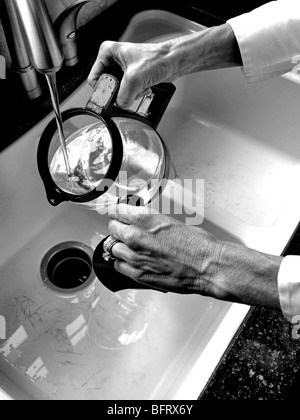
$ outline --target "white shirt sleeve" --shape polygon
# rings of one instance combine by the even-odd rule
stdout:
[[[280,303],[282,311],[285,317],[291,322],[293,322],[293,318],[300,315],[300,256],[291,255],[283,258],[280,267],[278,275],[278,286]]]
[[[240,50],[243,62],[242,70],[248,83],[264,80],[276,76],[280,75],[292,70],[300,59],[300,0],[280,0],[276,1],[272,1],[252,11],[233,18],[228,20],[235,34]]]

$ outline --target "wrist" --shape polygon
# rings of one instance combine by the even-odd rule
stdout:
[[[256,306],[265,306],[280,309],[278,285],[278,276],[279,270],[283,257],[266,254],[250,249],[238,244],[224,242],[220,244],[221,248],[219,255],[219,267],[215,275],[213,285],[214,287],[213,292],[215,297],[224,300]]]

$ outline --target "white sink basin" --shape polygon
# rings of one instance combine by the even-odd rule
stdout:
[[[248,311],[249,307],[197,296],[185,296],[147,291],[124,291],[114,295],[98,282],[91,296],[65,299],[46,289],[40,277],[40,263],[50,247],[66,241],[79,241],[94,248],[107,233],[107,218],[68,203],[55,208],[49,205],[36,167],[36,151],[40,136],[52,115],[48,117],[0,155],[0,236],[5,239],[0,242],[0,384],[2,388],[0,399],[105,399],[196,399],[202,390]],[[299,85],[282,78],[247,87],[239,69],[206,72],[185,77],[176,82],[177,90],[158,129],[169,148],[174,166],[181,179],[205,179],[205,218],[202,225],[221,239],[240,242],[261,251],[280,255],[298,222],[300,210],[297,185],[300,178],[298,126]],[[121,39],[129,41],[147,41],[203,29],[200,25],[163,11],[148,11],[135,16]],[[85,83],[63,103],[63,109],[85,105],[91,94],[91,89]]]

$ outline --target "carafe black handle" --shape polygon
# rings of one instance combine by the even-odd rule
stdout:
[[[151,94],[146,95],[142,98],[136,111],[126,110],[120,108],[116,105],[116,101],[120,85],[123,75],[121,68],[117,65],[112,65],[107,70],[107,72],[101,75],[98,81],[94,91],[87,105],[87,108],[104,117],[121,117],[126,116],[143,121],[155,129],[157,128],[176,90],[174,84],[170,83],[161,83],[152,87],[151,90]]]

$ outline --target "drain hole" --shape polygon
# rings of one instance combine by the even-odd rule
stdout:
[[[59,251],[54,255],[51,258],[48,263],[47,270],[47,274],[48,278],[53,285],[59,288],[67,290],[76,288],[83,285],[89,278],[92,272],[92,264],[90,256],[87,253],[80,249],[73,248],[71,249],[64,249]]]

